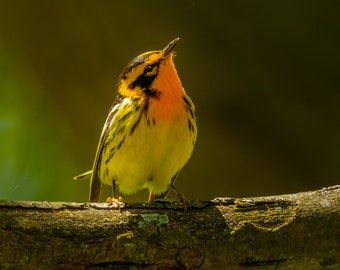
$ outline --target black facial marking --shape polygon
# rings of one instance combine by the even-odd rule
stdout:
[[[147,113],[149,106],[149,99],[146,99],[143,109],[143,113]]]
[[[125,79],[127,78],[127,74],[134,68],[139,65],[145,62],[145,60],[149,57],[151,53],[149,54],[145,54],[137,57],[132,60],[123,70],[120,76],[120,79]]]
[[[149,97],[150,97],[154,98],[159,99],[161,92],[156,89],[149,88],[145,88],[147,89],[144,89],[145,94]]]
[[[147,89],[152,83],[155,78],[156,78],[157,74],[150,76],[148,76],[144,74],[143,74],[137,78],[134,82],[129,85],[130,90],[131,89],[133,89],[137,86],[138,86],[143,89]]]
[[[157,76],[158,74],[158,70],[159,62],[153,63],[155,64],[145,66],[143,73],[133,82],[129,85],[129,89],[133,90],[136,86],[141,87],[139,88],[145,89],[149,88],[152,83]],[[150,74],[148,73],[153,72],[153,74]],[[155,73],[154,69],[157,69]]]

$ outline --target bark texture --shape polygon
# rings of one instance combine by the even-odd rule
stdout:
[[[321,269],[325,270],[340,269],[340,186],[333,186],[316,191],[267,197],[245,198],[217,198],[211,201],[191,201],[192,207],[185,213],[181,204],[169,201],[162,201],[154,203],[128,203],[120,210],[114,209],[116,205],[57,202],[0,201],[0,269],[232,269],[277,269]]]

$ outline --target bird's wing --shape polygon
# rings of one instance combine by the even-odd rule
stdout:
[[[119,133],[114,129],[110,127],[117,125],[117,129],[123,125],[121,120],[127,117],[126,115],[130,114],[132,112],[127,109],[123,109],[123,107],[127,106],[131,103],[129,98],[125,98],[118,96],[111,108],[103,128],[96,153],[92,171],[90,183],[90,202],[98,202],[99,200],[101,188],[101,182],[99,178],[99,172],[100,166],[103,156],[104,150],[108,144],[112,140],[116,140],[118,139],[116,135]]]

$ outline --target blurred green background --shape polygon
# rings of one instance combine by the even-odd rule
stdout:
[[[91,0],[73,1],[34,1],[1,1],[0,16],[0,199],[74,201],[86,201],[88,197],[88,181],[76,182],[71,177],[91,168],[100,133],[109,109],[116,94],[116,86],[119,73],[132,58],[145,51],[161,49],[176,36],[182,38],[176,48],[176,65],[184,86],[196,104],[199,129],[197,146],[190,161],[179,176],[176,184],[188,198],[210,199],[219,196],[252,196],[287,193],[315,189],[340,183],[340,67],[340,44],[338,9],[335,1],[98,1]],[[126,200],[146,200],[146,192],[140,192]],[[105,188],[102,198],[110,194],[110,188]]]

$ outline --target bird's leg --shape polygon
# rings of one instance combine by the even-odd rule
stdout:
[[[112,195],[114,196],[106,198],[106,203],[111,204],[116,203],[119,209],[121,209],[120,203],[124,201],[123,200],[122,197],[118,196],[120,197],[116,198],[116,190],[115,179],[113,179],[112,182]]]
[[[148,202],[151,202],[156,200],[157,198],[158,200],[158,196],[154,194],[154,193],[150,191],[149,194]]]
[[[149,193],[149,198],[148,200],[149,202],[154,201],[158,199],[162,199],[166,198],[170,191],[170,188],[172,188],[175,192],[179,200],[183,203],[185,212],[187,211],[187,207],[191,205],[190,204],[188,201],[180,191],[176,188],[174,184],[179,172],[178,172],[172,177],[171,182],[171,183],[168,189],[164,192],[162,194],[156,195],[152,192]]]
[[[190,204],[189,202],[181,192],[175,187],[173,183],[169,186],[176,192],[177,196],[182,203],[183,203],[184,207],[184,211],[187,212],[187,207],[191,205]]]

